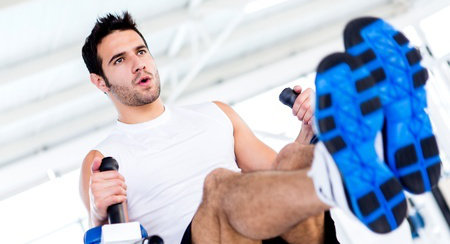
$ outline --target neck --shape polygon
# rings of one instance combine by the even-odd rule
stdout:
[[[133,124],[140,123],[152,120],[159,116],[163,113],[165,109],[163,104],[160,98],[159,98],[152,103],[140,106],[130,106],[118,103],[114,103],[118,111],[118,121],[128,124]]]

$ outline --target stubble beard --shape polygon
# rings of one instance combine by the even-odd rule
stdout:
[[[135,81],[132,82],[133,86],[132,87],[128,86],[116,85],[110,84],[110,90],[111,94],[115,96],[122,104],[129,106],[141,106],[146,105],[152,103],[159,98],[161,89],[160,84],[160,79],[158,71],[156,69],[155,75],[151,77],[153,81],[153,85],[143,92],[137,91],[133,89],[135,86]],[[155,91],[150,92],[151,88]],[[151,75],[150,73],[144,72],[147,74]]]

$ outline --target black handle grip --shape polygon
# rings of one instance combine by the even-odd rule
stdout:
[[[126,221],[124,213],[123,205],[122,203],[118,203],[116,204],[110,205],[107,209],[108,220],[109,224],[121,223],[125,223]],[[105,157],[103,159],[99,169],[101,172],[105,171],[114,170],[118,170],[119,166],[117,162],[114,158],[110,157]]]
[[[116,160],[112,157],[107,157],[103,158],[100,166],[99,169],[101,172],[105,171],[116,170],[116,172],[119,168],[119,166]]]
[[[141,243],[152,244],[164,244],[164,242],[162,238],[157,235],[153,235],[153,236],[148,237]],[[146,241],[148,242],[145,242]]]
[[[280,94],[279,96],[279,100],[284,104],[292,108],[298,95],[293,89],[289,88],[285,88]]]

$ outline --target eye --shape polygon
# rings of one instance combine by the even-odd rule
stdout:
[[[144,49],[142,49],[138,51],[138,55],[142,55],[146,53],[146,50]]]
[[[118,64],[122,63],[124,59],[122,57],[117,59],[114,61],[114,64]]]

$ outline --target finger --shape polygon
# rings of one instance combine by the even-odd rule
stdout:
[[[293,114],[296,115],[298,114],[300,109],[302,105],[306,100],[310,99],[312,93],[312,89],[309,88],[307,89],[297,96],[297,97],[292,108],[293,108]]]
[[[119,179],[106,180],[100,179],[94,179],[92,183],[92,188],[96,190],[97,189],[101,189],[99,190],[116,187],[117,188],[121,188],[126,191],[127,187],[127,186],[123,180]]]
[[[308,123],[312,120],[313,114],[312,110],[311,109],[307,111],[303,119],[303,122],[307,124],[310,124]]]
[[[92,176],[93,180],[109,180],[118,179],[124,181],[125,181],[125,178],[117,171],[111,170],[109,171],[97,172]]]
[[[106,208],[112,205],[117,203],[121,203],[127,200],[126,196],[122,195],[110,195],[106,197],[105,197],[100,204],[102,206],[106,207]]]
[[[98,200],[94,201],[94,208],[102,215],[106,215],[106,211],[108,207],[114,204],[121,203],[125,201],[126,201],[126,196],[120,195],[110,195],[108,196]]]
[[[108,203],[111,203],[107,205],[109,206],[113,204],[120,203],[121,203],[127,200],[126,196],[120,195],[112,195],[105,199]]]
[[[292,112],[294,116],[297,116],[298,113],[300,108],[301,104],[297,102],[294,102],[293,106],[292,107]]]
[[[304,101],[301,105],[299,110],[296,116],[297,116],[297,117],[300,121],[304,121],[304,117],[308,110],[310,110],[310,100],[305,100],[307,101]]]
[[[91,169],[92,173],[95,172],[99,172],[99,170],[101,163],[102,159],[98,157],[95,157],[92,163]]]
[[[297,102],[297,101],[301,104],[306,100],[310,99],[312,94],[312,90],[313,89],[309,88],[305,90],[297,97],[297,98],[295,102]]]
[[[304,121],[304,117],[306,112],[306,109],[304,109],[301,107],[297,115],[296,116],[299,120],[303,122]]]
[[[300,96],[302,89],[302,87],[298,85],[297,85],[293,87],[294,92],[298,94],[296,100],[298,99],[298,96]],[[294,103],[292,107],[292,111],[294,116],[297,114],[300,107],[299,108],[299,104],[296,104],[294,100]]]
[[[115,187],[106,187],[108,188],[102,187],[95,187],[92,189],[92,193],[93,197],[95,200],[99,199],[103,199],[109,197],[107,196],[116,195],[126,196],[127,194],[126,190],[121,187],[113,186]]]
[[[91,188],[91,191],[93,200],[97,201],[101,201],[101,200],[106,198],[112,195],[115,195],[126,196],[127,194],[126,190],[124,188],[117,186],[112,186],[108,187],[100,186],[96,185]]]
[[[293,87],[293,90],[298,94],[300,94],[302,90],[302,87],[299,85],[297,85]]]

